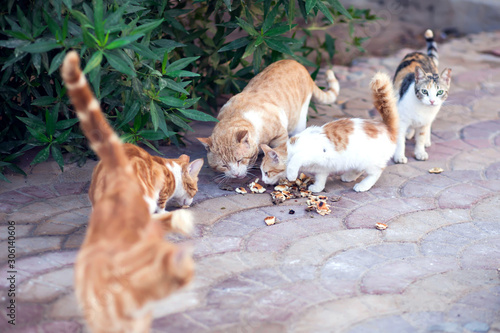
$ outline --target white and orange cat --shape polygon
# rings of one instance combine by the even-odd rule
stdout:
[[[293,60],[281,60],[269,66],[251,80],[242,92],[232,97],[222,108],[218,116],[219,121],[216,125],[211,136],[207,138],[198,138],[208,151],[207,156],[209,165],[216,171],[224,173],[227,178],[244,178],[255,163],[259,152],[259,145],[264,144],[275,147],[285,143],[290,135],[296,134],[306,129],[307,114],[311,97],[316,103],[329,104],[335,101],[339,92],[339,84],[331,70],[326,72],[328,89],[323,91],[315,84],[305,67]]]
[[[292,181],[296,179],[301,171],[315,174],[315,183],[308,188],[313,192],[323,192],[329,174],[333,172],[343,172],[340,179],[345,182],[355,181],[361,174],[366,173],[366,177],[354,186],[355,192],[363,192],[369,190],[376,183],[394,152],[398,130],[398,116],[392,84],[388,75],[384,73],[377,73],[370,83],[375,107],[382,117],[383,122],[354,118],[350,119],[344,118],[326,124],[320,127],[312,126],[288,140],[287,147],[288,155],[286,173],[288,180]]]
[[[203,159],[197,159],[191,163],[188,155],[182,155],[176,159],[168,159],[151,155],[141,148],[131,144],[124,144],[123,147],[131,165],[140,182],[141,188],[141,192],[149,206],[150,213],[159,212],[164,212],[167,202],[172,199],[182,206],[189,206],[198,190],[197,184],[199,172],[203,164]],[[89,191],[89,197],[93,205],[101,198],[106,186],[109,175],[103,167],[101,161],[95,168],[92,177],[91,185]]]
[[[420,52],[415,52],[407,54],[397,69],[394,78],[394,87],[398,94],[398,107],[400,118],[400,125],[396,151],[393,158],[396,163],[408,163],[405,154],[405,138],[411,139],[415,135],[415,147],[414,152],[416,160],[428,160],[428,153],[424,150],[431,145],[431,126],[445,100],[447,99],[451,81],[451,69],[447,68],[438,75],[438,54],[432,30],[426,30],[425,35],[427,43],[427,55]]]
[[[152,313],[150,305],[190,282],[193,276],[194,262],[188,251],[163,239],[165,230],[188,232],[192,227],[191,215],[186,209],[152,215],[143,194],[143,185],[125,151],[124,146],[108,124],[80,68],[79,55],[73,51],[68,53],[63,63],[61,72],[71,100],[79,117],[82,130],[88,139],[92,148],[101,160],[101,168],[108,176],[99,197],[94,203],[85,239],[77,256],[75,267],[75,290],[78,301],[83,311],[89,328],[93,333],[116,332],[148,332],[152,321]]]

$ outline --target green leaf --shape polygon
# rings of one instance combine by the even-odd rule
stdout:
[[[236,16],[237,22],[238,20],[238,25],[245,31],[252,36],[258,36],[259,34],[252,25],[240,18]]]
[[[45,127],[42,121],[36,118],[27,118],[16,116],[18,119],[28,126],[33,128],[37,130],[37,131],[41,131],[45,130]]]
[[[325,34],[325,45],[330,58],[333,58],[335,53],[335,39],[330,36],[330,34],[326,33]]]
[[[58,144],[64,144],[68,138],[72,130],[71,128],[70,128],[59,135],[55,140]]]
[[[71,118],[73,119],[68,119],[62,120],[56,123],[55,126],[56,130],[61,130],[66,129],[73,126],[74,124],[78,123],[79,119],[77,118]]]
[[[95,31],[97,39],[101,42],[101,45],[105,44],[104,43],[104,23],[103,14],[104,10],[103,5],[103,0],[93,0],[94,14],[94,23]]]
[[[197,110],[189,109],[178,109],[184,116],[190,119],[196,120],[199,121],[206,121],[204,122],[211,121],[218,122],[218,119],[217,119],[210,115]]]
[[[231,12],[231,0],[224,0],[224,4],[225,4],[229,12]]]
[[[138,101],[134,101],[134,103],[129,107],[124,110],[123,115],[123,120],[115,127],[120,129],[123,125],[127,124],[135,118],[140,109],[140,104]]]
[[[238,39],[237,39],[227,44],[218,50],[218,52],[222,52],[230,50],[238,49],[242,47],[247,45],[249,42],[250,41],[248,37],[243,37]]]
[[[280,26],[273,28],[267,31],[264,35],[264,36],[271,37],[281,35],[292,30],[298,24],[291,24],[293,25],[288,25]]]
[[[60,106],[58,102],[51,110],[47,109],[45,113],[46,127],[46,131],[47,135],[52,136],[54,135],[55,131],[55,125],[57,121],[59,108]]]
[[[164,89],[164,88],[168,88],[175,91],[188,95],[189,95],[189,92],[188,91],[184,89],[182,85],[170,79],[162,78],[160,78],[159,81],[159,89],[160,91]]]
[[[36,129],[26,126],[27,130],[29,131],[32,136],[40,142],[45,143],[49,143],[51,140],[44,134],[43,133],[44,130],[38,128]]]
[[[71,13],[79,22],[81,26],[85,26],[85,25],[89,26],[93,26],[91,22],[86,15],[81,12],[76,10],[72,10]]]
[[[39,41],[22,47],[18,50],[24,51],[30,53],[43,53],[58,48],[63,47],[56,42],[52,41]]]
[[[121,48],[131,43],[144,36],[143,34],[138,34],[130,36],[122,37],[121,37],[114,40],[105,46],[105,48],[110,50],[113,49],[117,48]]]
[[[51,149],[52,156],[59,166],[62,172],[63,170],[64,172],[64,159],[61,151],[58,145],[50,145]]]
[[[31,37],[27,36],[27,35],[19,31],[5,30],[4,30],[0,32],[2,33],[9,36],[19,39],[24,40],[31,40]]]
[[[288,46],[281,42],[270,39],[266,39],[265,42],[270,48],[281,53],[290,54],[288,55],[293,55],[292,51],[290,50]]]
[[[200,74],[182,70],[178,70],[166,73],[169,76],[174,78],[183,77],[196,77],[200,76]]]
[[[83,71],[84,75],[85,74],[89,73],[93,69],[101,64],[103,56],[103,52],[102,51],[98,51],[94,53],[87,63]]]
[[[178,98],[171,96],[165,96],[163,97],[158,97],[158,100],[165,104],[169,106],[178,108],[179,107],[183,107],[185,104],[186,103],[182,100]]]
[[[135,29],[130,33],[130,35],[143,34],[145,34],[159,26],[164,20],[165,19],[159,19],[145,24],[143,24]]]
[[[147,140],[151,140],[155,141],[165,139],[163,138],[168,137],[162,131],[146,130],[142,130],[136,134]]]
[[[161,57],[152,51],[146,46],[145,46],[140,43],[132,43],[127,47],[133,50],[138,54],[143,57],[147,59],[159,60]]]
[[[128,75],[132,77],[136,77],[136,74],[134,69],[130,68],[130,66],[123,60],[120,57],[110,53],[104,52],[104,55],[109,63],[112,67],[120,72]]]
[[[191,63],[199,58],[199,56],[195,57],[188,57],[180,59],[174,62],[167,66],[167,67],[165,70],[167,74],[174,71],[183,69],[189,65]]]
[[[332,24],[334,23],[334,19],[330,11],[322,1],[323,0],[317,0],[316,5],[316,6],[325,16]]]
[[[31,103],[31,105],[38,106],[46,106],[50,105],[56,101],[57,99],[53,97],[48,96],[44,96],[39,98],[38,98]]]
[[[333,7],[334,8],[349,19],[353,19],[351,15],[350,14],[340,2],[339,0],[327,0]],[[318,0],[320,1],[322,0]]]
[[[317,0],[306,0],[305,9],[306,14],[309,14],[312,8],[314,8],[316,5]],[[322,0],[318,0],[320,1]]]
[[[55,56],[54,57],[50,66],[48,73],[50,75],[56,71],[57,70],[58,70],[62,63],[66,54],[66,50],[63,50],[63,51],[59,53]]]
[[[49,157],[49,153],[50,145],[48,145],[40,151],[31,162],[31,165],[34,165],[40,163],[44,161]]]
[[[242,58],[245,58],[249,56],[255,52],[256,48],[256,44],[257,40],[255,38],[250,44],[249,43],[245,49],[245,52],[243,53]],[[259,37],[261,37],[260,35]]]
[[[294,20],[295,16],[295,1],[290,0],[288,4],[289,4],[287,13],[288,17],[288,24],[291,25]],[[318,0],[320,1],[322,0]]]
[[[154,130],[157,131],[159,124],[159,117],[157,108],[153,100],[151,100],[150,105],[150,113],[151,119],[153,126]]]
[[[1,169],[0,171],[0,180],[10,183],[12,182],[10,181],[6,178],[6,176],[1,173]]]
[[[277,13],[280,5],[278,4],[276,4],[273,8],[270,13],[268,13],[266,17],[262,26],[262,30],[265,32],[269,30],[270,26],[271,28],[277,16]]]
[[[168,114],[169,118],[172,122],[174,124],[178,126],[183,129],[190,130],[188,131],[193,131],[193,129],[183,120],[177,116],[173,114]]]
[[[70,11],[72,8],[72,0],[62,0],[63,2]]]

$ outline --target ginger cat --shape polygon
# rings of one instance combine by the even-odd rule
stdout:
[[[186,155],[182,155],[176,159],[168,159],[150,155],[143,149],[131,144],[124,144],[123,147],[133,169],[140,181],[141,188],[141,192],[149,206],[150,213],[159,212],[164,212],[166,204],[170,199],[175,200],[180,206],[189,206],[198,190],[197,184],[199,172],[203,164],[203,159],[198,159],[190,163],[190,158]],[[105,189],[108,177],[113,176],[106,171],[101,162],[98,163],[93,172],[91,185],[89,191],[89,197],[93,205],[101,198]]]
[[[89,140],[92,148],[100,158],[103,171],[109,174],[99,198],[94,204],[85,239],[78,254],[75,265],[75,292],[89,327],[93,333],[114,332],[148,332],[151,324],[152,314],[149,304],[165,297],[174,291],[190,282],[193,276],[194,264],[192,256],[179,246],[164,241],[163,236],[165,230],[188,232],[192,227],[191,215],[184,210],[152,215],[142,192],[142,185],[125,151],[124,146],[108,124],[80,68],[79,55],[73,51],[68,53],[63,63],[61,72],[72,103],[75,107],[83,131]]]
[[[261,144],[261,148],[264,153],[264,156],[260,167],[261,171],[261,178],[265,184],[277,184],[281,178],[282,179],[286,177],[287,148],[286,143],[274,148],[274,149],[265,144]]]
[[[211,136],[207,138],[198,138],[208,151],[207,156],[209,165],[216,171],[224,173],[227,178],[244,178],[257,159],[260,144],[266,144],[275,147],[285,143],[289,136],[300,132],[306,128],[307,114],[311,97],[316,103],[329,104],[335,101],[339,92],[339,84],[332,71],[326,71],[328,88],[325,92],[317,87],[305,67],[293,60],[281,60],[269,66],[251,80],[242,92],[234,96],[222,107],[218,117],[219,121],[216,125]]]
[[[315,183],[309,186],[309,190],[313,192],[320,192],[324,189],[328,175],[333,172],[344,172],[341,177],[342,182],[354,182],[364,171],[368,175],[353,187],[356,192],[363,192],[369,190],[378,180],[388,161],[394,153],[398,130],[398,116],[392,84],[388,75],[383,73],[377,73],[370,84],[373,96],[375,107],[382,117],[383,122],[355,118],[349,119],[345,118],[328,123],[321,127],[313,126],[308,128],[299,134],[289,139],[287,146],[288,155],[286,172],[288,180],[292,181],[296,179],[300,171],[315,174]]]
[[[438,75],[438,54],[432,30],[426,30],[425,35],[427,43],[427,55],[419,52],[414,52],[407,55],[397,68],[394,79],[394,86],[398,94],[398,107],[400,118],[400,126],[396,150],[394,156],[394,162],[399,163],[408,163],[405,154],[405,137],[411,139],[415,134],[415,148],[414,152],[416,160],[428,160],[428,153],[424,150],[431,145],[431,125],[438,113],[443,103],[447,99],[451,81],[451,69],[447,68]]]

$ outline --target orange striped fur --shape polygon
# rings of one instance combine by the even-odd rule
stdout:
[[[78,254],[75,265],[75,290],[78,301],[83,311],[90,330],[95,333],[114,332],[148,332],[152,320],[151,309],[147,306],[152,302],[162,299],[175,290],[185,285],[193,278],[194,263],[190,254],[180,247],[163,240],[164,228],[185,231],[191,226],[190,213],[184,210],[154,215],[150,214],[148,205],[143,196],[140,181],[127,155],[126,150],[107,122],[80,68],[79,56],[73,51],[68,53],[62,65],[61,74],[65,82],[71,101],[75,107],[81,127],[101,161],[100,166],[108,176],[99,199],[94,203],[85,239]]]
[[[204,145],[208,152],[207,157],[209,165],[216,171],[225,173],[228,178],[244,178],[248,170],[252,168],[259,152],[260,143],[275,147],[285,144],[289,136],[302,131],[306,126],[308,106],[311,98],[318,103],[329,104],[335,101],[339,91],[339,85],[332,71],[327,71],[328,90],[323,91],[317,87],[305,67],[293,60],[282,60],[270,65],[250,81],[244,90],[230,99],[222,108],[218,117],[220,121],[216,125],[210,138],[198,138]]]

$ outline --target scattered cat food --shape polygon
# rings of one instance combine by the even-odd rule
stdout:
[[[252,193],[264,193],[266,190],[262,185],[258,184],[259,178],[256,178],[254,182],[251,182],[248,186]]]
[[[236,192],[241,194],[245,194],[248,193],[246,189],[243,187],[239,187],[235,189]]]
[[[284,184],[282,185],[278,185],[273,188],[275,189],[273,190],[282,192],[284,191],[288,191],[290,187],[288,185],[284,185]]]
[[[310,195],[312,196],[309,196],[307,202],[306,201],[307,206],[306,211],[312,211],[316,210],[317,213],[323,216],[331,213],[331,211],[330,207],[327,202],[328,199],[329,198],[323,195],[317,196]]]
[[[316,209],[317,213],[323,216],[331,213],[331,211],[328,204],[324,201],[319,201],[317,204]]]
[[[383,230],[387,229],[388,225],[383,223],[376,223],[375,226],[375,228],[379,230]]]
[[[220,186],[219,184],[219,189],[227,191],[234,191],[234,188],[231,186],[227,184],[221,184]]]
[[[224,210],[226,209],[226,207],[222,207],[219,209]]]
[[[435,167],[428,170],[428,172],[432,174],[439,174],[443,172],[444,170],[441,168],[439,167]]]
[[[312,192],[308,190],[300,190],[300,196],[303,197],[308,197],[312,195]]]
[[[287,199],[286,198],[282,193],[278,191],[275,191],[271,193],[272,200],[273,204],[278,204],[283,202]]]
[[[289,209],[289,214],[293,215],[294,213],[295,215],[295,211],[293,209]]]
[[[269,216],[264,219],[265,223],[269,226],[275,224],[276,222],[276,217],[272,216]]]
[[[330,200],[333,202],[337,202],[341,200],[341,197],[339,196],[333,196],[335,197],[331,197]]]
[[[185,209],[191,207],[188,205],[184,205],[180,207],[183,209]]]

